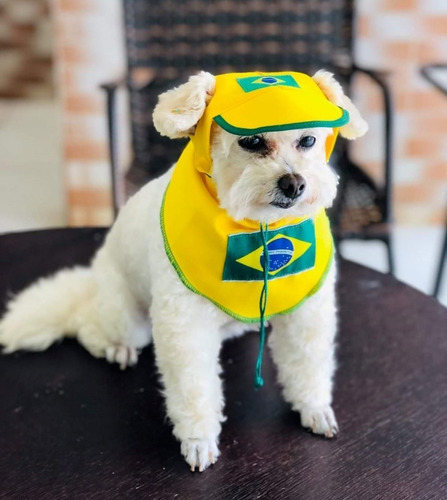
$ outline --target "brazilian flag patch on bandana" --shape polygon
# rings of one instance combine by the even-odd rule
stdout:
[[[269,265],[268,274],[269,280],[296,274],[311,269],[315,266],[315,227],[312,219],[308,219],[300,223],[284,227],[280,229],[268,232],[267,246],[269,257]],[[262,243],[261,232],[229,234],[223,275],[223,281],[264,281],[265,252]]]
[[[241,78],[237,78],[237,81],[241,87],[245,92],[249,92],[261,89],[268,87],[278,86],[282,86],[299,88],[298,84],[292,75],[286,75],[282,74],[280,75],[270,75],[245,77]]]

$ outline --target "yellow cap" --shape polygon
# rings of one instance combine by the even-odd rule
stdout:
[[[328,160],[333,149],[339,128],[349,122],[349,112],[330,102],[311,77],[305,74],[296,72],[263,73],[253,72],[250,73],[233,73],[216,76],[215,92],[197,126],[192,139],[195,151],[195,165],[199,171],[207,173],[211,172],[210,139],[212,120],[229,133],[242,136],[254,135],[265,132],[317,127],[329,127],[335,130],[328,138],[326,144],[326,159]]]

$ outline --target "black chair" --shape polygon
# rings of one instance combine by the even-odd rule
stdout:
[[[293,70],[312,73],[321,68],[332,70],[348,90],[353,76],[360,72],[366,74],[382,93],[385,117],[384,183],[380,187],[357,165],[351,161],[346,141],[339,141],[334,157],[341,179],[341,187],[332,217],[336,241],[355,238],[381,240],[387,245],[390,273],[393,269],[390,231],[391,215],[391,102],[389,90],[382,75],[359,67],[353,61],[354,0],[249,0],[242,2],[231,0],[123,0],[128,67],[127,85],[130,101],[133,160],[127,174],[127,194],[131,194],[141,185],[164,172],[178,157],[185,143],[160,137],[152,125],[152,113],[160,93],[186,80],[189,75],[200,70],[206,70],[215,74],[236,71],[262,70],[267,71]],[[116,177],[114,97],[119,82],[103,85],[107,93],[112,177]],[[114,186],[115,211],[118,210]]]
[[[433,296],[438,297],[440,290],[446,262],[447,258],[447,213],[446,215],[443,241],[437,269],[433,291]],[[433,70],[440,70],[447,71],[447,64],[430,64],[432,65],[427,65],[421,68],[421,75],[438,90],[447,96],[447,85],[439,82],[433,74]]]

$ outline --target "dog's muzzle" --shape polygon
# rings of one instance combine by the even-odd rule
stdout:
[[[306,180],[299,174],[286,174],[278,179],[277,184],[277,191],[274,199],[271,203],[271,205],[283,208],[289,208],[294,205],[297,199],[304,193],[306,186]]]

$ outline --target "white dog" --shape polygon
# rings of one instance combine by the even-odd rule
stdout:
[[[63,270],[52,277],[41,279],[14,298],[8,305],[8,311],[0,324],[0,342],[8,353],[20,349],[41,351],[63,336],[75,336],[92,355],[116,362],[123,368],[136,363],[139,351],[154,338],[156,360],[165,390],[168,415],[173,425],[173,433],[181,444],[181,452],[192,469],[202,471],[216,461],[224,407],[219,356],[222,341],[250,329],[250,325],[237,319],[186,282],[174,267],[160,223],[160,212],[166,191],[175,167],[142,188],[124,207],[90,266]],[[335,141],[334,127],[313,122],[307,127],[276,129],[249,134],[229,133],[217,119],[212,121],[209,142],[212,170],[199,173],[215,191],[216,209],[224,212],[231,223],[249,220],[268,228],[283,220],[314,218],[325,208],[331,205],[336,193],[337,177],[327,165],[328,145]],[[338,430],[331,403],[336,315],[334,292],[335,270],[331,263],[320,284],[300,306],[284,314],[260,316],[271,321],[273,327],[268,344],[276,364],[285,399],[300,413],[302,425],[315,433],[333,437]],[[203,71],[183,85],[162,95],[154,113],[155,127],[170,138],[193,136],[216,91],[216,77]],[[349,112],[350,121],[337,128],[344,137],[353,139],[364,134],[368,128],[359,113],[329,72],[320,71],[312,78],[326,100]],[[268,100],[267,86],[302,87],[280,73],[269,77],[259,72],[258,77],[240,77],[249,98],[263,91]],[[178,191],[177,215],[181,217],[190,197],[189,186]],[[263,104],[255,109],[262,120]]]

